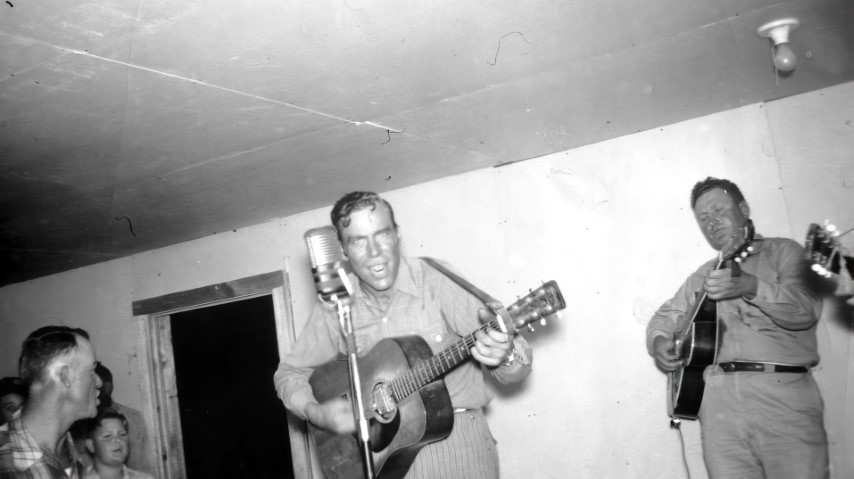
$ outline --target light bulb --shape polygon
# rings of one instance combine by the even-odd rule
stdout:
[[[781,43],[775,46],[775,52],[773,58],[773,62],[777,70],[784,72],[791,72],[796,66],[796,56],[787,43]]]

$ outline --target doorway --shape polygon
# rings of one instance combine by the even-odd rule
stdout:
[[[253,298],[171,314],[171,331],[187,479],[216,478],[293,479],[286,411],[273,386],[273,376],[278,364],[278,354],[272,296]]]
[[[237,463],[233,449],[226,452],[215,452],[213,448],[228,444],[229,435],[244,435],[243,444],[255,443],[256,439],[280,431],[288,440],[273,438],[274,453],[255,450],[249,452],[249,461],[238,467],[251,468],[262,459],[259,455],[272,456],[278,465],[287,460],[288,441],[291,467],[281,467],[272,477],[296,477],[310,479],[315,476],[312,464],[312,454],[305,421],[284,410],[273,387],[272,376],[279,359],[288,353],[295,339],[287,274],[281,271],[268,273],[134,301],[133,310],[140,331],[138,347],[143,411],[148,429],[154,433],[154,446],[150,452],[157,465],[157,477],[164,479],[181,479],[206,477],[267,477],[264,472],[233,472],[223,469],[212,472],[205,466],[187,465],[201,454],[205,463],[219,460],[224,454],[226,463]],[[213,438],[213,444],[205,444],[197,439],[190,439],[189,450],[194,457],[185,459],[185,434]],[[225,416],[211,417],[217,401],[229,412]],[[257,401],[272,401],[268,410],[257,406]],[[238,429],[254,425],[262,428],[262,432]],[[263,420],[250,416],[256,410],[262,411]],[[177,329],[174,345],[180,351],[173,351],[173,327]],[[226,422],[237,416],[237,426]],[[208,428],[206,433],[197,434],[195,430]],[[196,379],[208,386],[193,384]]]

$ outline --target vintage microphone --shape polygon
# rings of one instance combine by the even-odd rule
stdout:
[[[375,478],[368,424],[361,392],[361,386],[356,353],[357,349],[350,311],[350,305],[353,288],[348,276],[351,266],[344,256],[335,228],[331,226],[325,226],[307,231],[304,236],[308,248],[312,266],[312,271],[319,299],[323,303],[337,308],[340,326],[346,340],[351,392],[351,401],[365,476],[369,479]]]
[[[350,294],[344,283],[347,273],[351,272],[350,264],[345,258],[335,228],[331,226],[326,226],[312,229],[306,232],[304,236],[308,249],[312,267],[312,271],[319,300],[326,304],[334,306],[340,299],[348,303]]]

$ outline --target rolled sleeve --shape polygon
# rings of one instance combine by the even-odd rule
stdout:
[[[308,404],[317,402],[308,380],[315,368],[335,358],[338,353],[338,343],[337,339],[338,331],[335,315],[325,310],[320,304],[316,304],[310,316],[306,327],[294,345],[293,349],[280,363],[274,375],[274,384],[278,395],[287,409],[302,419],[306,418],[305,409]]]
[[[533,354],[532,349],[524,337],[517,335],[513,341],[513,347],[518,355],[524,359],[515,361],[513,364],[507,365],[502,364],[490,370],[490,374],[499,382],[503,384],[510,384],[522,381],[530,374],[532,370]]]
[[[687,313],[693,310],[698,292],[702,290],[703,279],[715,262],[708,262],[695,271],[681,286],[672,298],[666,301],[655,313],[647,325],[647,334],[646,343],[648,351],[652,356],[654,340],[660,336],[672,338],[676,331],[682,331],[691,319]]]
[[[760,270],[768,274],[758,274],[757,291],[753,298],[744,298],[746,302],[754,306],[778,326],[788,330],[805,330],[816,324],[821,313],[822,303],[815,293],[809,289],[805,282],[806,265],[803,259],[803,248],[796,242],[786,239],[765,245],[768,250],[767,260]]]

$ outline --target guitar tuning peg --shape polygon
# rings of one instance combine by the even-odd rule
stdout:
[[[535,330],[533,326],[529,323],[527,326],[527,327],[530,332],[534,332]]]

